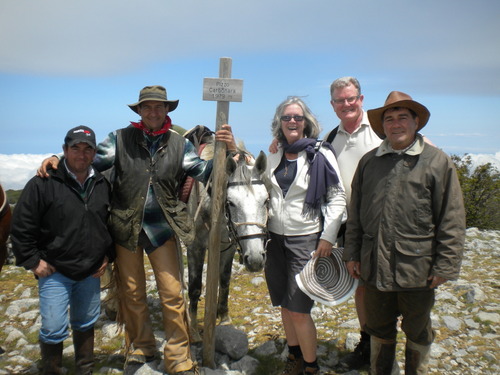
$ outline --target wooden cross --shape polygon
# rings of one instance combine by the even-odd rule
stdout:
[[[214,356],[215,352],[215,325],[217,317],[217,309],[221,230],[221,224],[224,217],[224,211],[226,176],[225,170],[226,154],[226,145],[222,142],[216,142],[213,161],[212,184],[212,200],[211,223],[209,236],[206,287],[203,345],[203,367],[215,368]],[[220,130],[223,124],[227,124],[229,117],[229,101],[241,102],[243,81],[236,79],[231,79],[232,58],[221,58],[219,68],[219,78],[204,78],[203,100],[217,101],[216,131]]]

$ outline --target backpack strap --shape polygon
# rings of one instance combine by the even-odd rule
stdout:
[[[316,142],[315,146],[314,147],[315,152],[318,152],[322,145],[325,141],[324,141],[320,139],[319,138]]]
[[[333,144],[332,143],[336,136],[339,128],[339,126],[338,126],[332,130],[329,134],[326,140],[325,141],[331,144]]]

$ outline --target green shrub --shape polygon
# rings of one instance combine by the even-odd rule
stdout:
[[[466,214],[466,223],[467,227],[476,227],[480,229],[489,229],[500,230],[500,172],[490,163],[478,166],[473,170],[472,162],[470,156],[466,155],[462,158],[456,155],[451,155],[452,159],[457,169],[458,175],[464,198],[464,202]]]

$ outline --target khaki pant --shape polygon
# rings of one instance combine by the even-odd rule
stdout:
[[[178,252],[175,239],[170,239],[148,255],[154,273],[162,307],[163,323],[166,340],[164,351],[165,368],[167,372],[178,372],[191,369],[193,365],[190,352],[187,320],[181,285]],[[137,248],[135,253],[117,244],[115,265],[118,273],[118,283],[120,299],[120,311],[121,319],[125,324],[127,350],[132,349],[132,353],[143,354],[147,356],[154,355],[157,349],[147,302],[143,248]]]

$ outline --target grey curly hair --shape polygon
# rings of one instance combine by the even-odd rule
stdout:
[[[305,124],[304,129],[304,136],[308,138],[317,138],[321,132],[321,128],[319,122],[309,108],[301,98],[294,96],[289,96],[286,100],[279,104],[274,115],[271,127],[272,134],[280,143],[286,140],[281,127],[281,117],[286,107],[292,104],[297,104],[302,108],[304,117]]]

